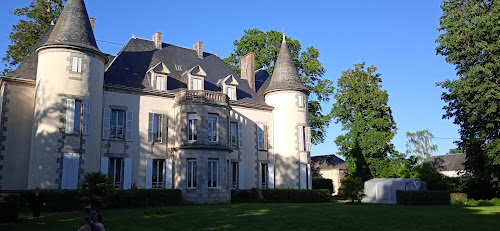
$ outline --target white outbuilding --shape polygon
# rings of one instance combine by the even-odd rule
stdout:
[[[395,204],[397,203],[396,196],[396,190],[412,191],[423,190],[427,190],[426,183],[418,179],[410,178],[374,178],[376,179],[369,180],[364,183],[364,194],[366,195],[362,200],[363,203],[374,203]]]

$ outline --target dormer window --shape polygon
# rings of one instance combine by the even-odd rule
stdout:
[[[226,91],[228,96],[230,99],[231,100],[236,100],[236,91],[234,86],[228,86],[227,88],[226,86]]]
[[[203,82],[201,78],[194,78],[193,76],[192,81],[192,90],[203,90],[203,86],[202,82]]]
[[[150,81],[151,86],[154,90],[158,90],[163,91],[167,89],[167,82],[168,74],[170,74],[170,70],[166,67],[164,63],[160,62],[154,66],[147,71]]]
[[[155,78],[155,90],[165,90],[165,78],[164,76],[156,75]]]
[[[189,90],[204,90],[204,79],[207,74],[206,73],[201,67],[201,66],[198,65],[183,73],[183,75],[187,75],[188,87]]]
[[[237,87],[239,84],[236,80],[236,78],[232,75],[228,75],[228,76],[224,78],[219,80],[217,83],[218,86],[222,89],[223,93],[227,94],[230,100],[237,100],[237,96],[236,91]]]

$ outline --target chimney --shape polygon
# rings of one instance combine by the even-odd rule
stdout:
[[[247,79],[248,82],[251,89],[254,91],[256,90],[255,85],[255,54],[253,53],[249,53],[241,57],[240,63],[241,71],[241,78],[243,79]]]
[[[161,39],[162,34],[161,32],[157,32],[152,36],[154,37],[152,37],[155,44],[156,49],[162,49],[162,37]]]
[[[96,19],[92,17],[91,17],[89,17],[89,19],[91,26],[93,32],[94,30],[95,21]]]
[[[202,41],[198,41],[194,44],[193,45],[193,49],[197,52],[198,58],[203,59],[203,43]]]

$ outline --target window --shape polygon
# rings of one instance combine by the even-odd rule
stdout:
[[[300,94],[298,98],[298,103],[299,107],[304,107],[305,105],[305,99],[304,95]]]
[[[239,188],[238,187],[239,170],[239,163],[237,162],[233,162],[232,165],[232,172],[231,187],[235,189]]]
[[[155,90],[164,90],[164,78],[165,77],[161,76],[156,75],[155,78],[156,85],[155,86]]]
[[[194,159],[188,159],[187,164],[188,164],[187,169],[187,188],[196,188],[196,160]]]
[[[202,79],[196,78],[192,78],[192,90],[203,90],[202,81]]]
[[[197,139],[197,114],[195,113],[189,113],[188,116],[188,140],[192,141],[196,141]]]
[[[258,150],[266,150],[266,126],[261,124],[258,124],[257,127],[257,134]]]
[[[82,123],[83,104],[82,101],[79,100],[75,100],[74,115],[74,120],[73,118],[74,126],[74,133],[81,133]]]
[[[268,187],[267,183],[268,181],[267,182],[268,176],[268,165],[263,163],[261,165],[261,183],[262,189],[264,189]]]
[[[227,87],[226,91],[228,96],[229,96],[230,100],[236,100],[236,98],[235,89],[231,87]]]
[[[82,58],[80,57],[73,57],[72,60],[72,72],[76,72],[81,73],[82,71]]]
[[[124,137],[124,131],[125,125],[124,127],[125,117],[125,112],[121,110],[112,110],[111,117],[111,122],[110,127],[111,131],[110,134],[111,134],[110,138],[113,139],[123,139]]]
[[[165,161],[163,160],[153,160],[152,177],[152,188],[164,188],[164,166]]]
[[[154,142],[162,142],[163,131],[162,127],[163,123],[163,116],[160,114],[154,114],[153,125],[153,138]]]
[[[208,161],[208,187],[211,188],[217,187],[218,173],[218,160],[213,159]]]
[[[298,133],[297,131],[298,137],[299,151],[311,151],[311,131],[310,127],[300,126],[298,126]]]
[[[208,140],[211,142],[216,142],[217,140],[217,115],[211,114],[209,114],[208,119]]]
[[[109,176],[113,179],[113,184],[115,188],[122,188],[123,183],[124,167],[124,163],[123,158],[111,158],[109,159],[108,172]]]
[[[243,148],[244,143],[243,136],[243,123],[239,123],[238,126],[238,144],[239,148]]]
[[[232,123],[234,122],[230,123],[230,142],[231,146],[236,147],[237,145],[237,133],[236,135],[237,129],[237,123]]]

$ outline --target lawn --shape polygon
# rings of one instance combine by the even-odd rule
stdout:
[[[110,210],[105,211],[103,222],[107,231],[120,230],[281,230],[383,230],[454,230],[500,230],[500,206],[482,207],[438,206],[407,206],[372,204],[353,205],[337,203],[303,204],[240,203],[242,204],[167,206],[169,207]],[[83,225],[83,221],[79,212],[62,212],[58,213],[43,213],[39,223],[34,223],[29,217],[30,213],[22,213],[20,222],[0,225],[0,230],[10,231],[19,230],[71,230],[73,226]]]

